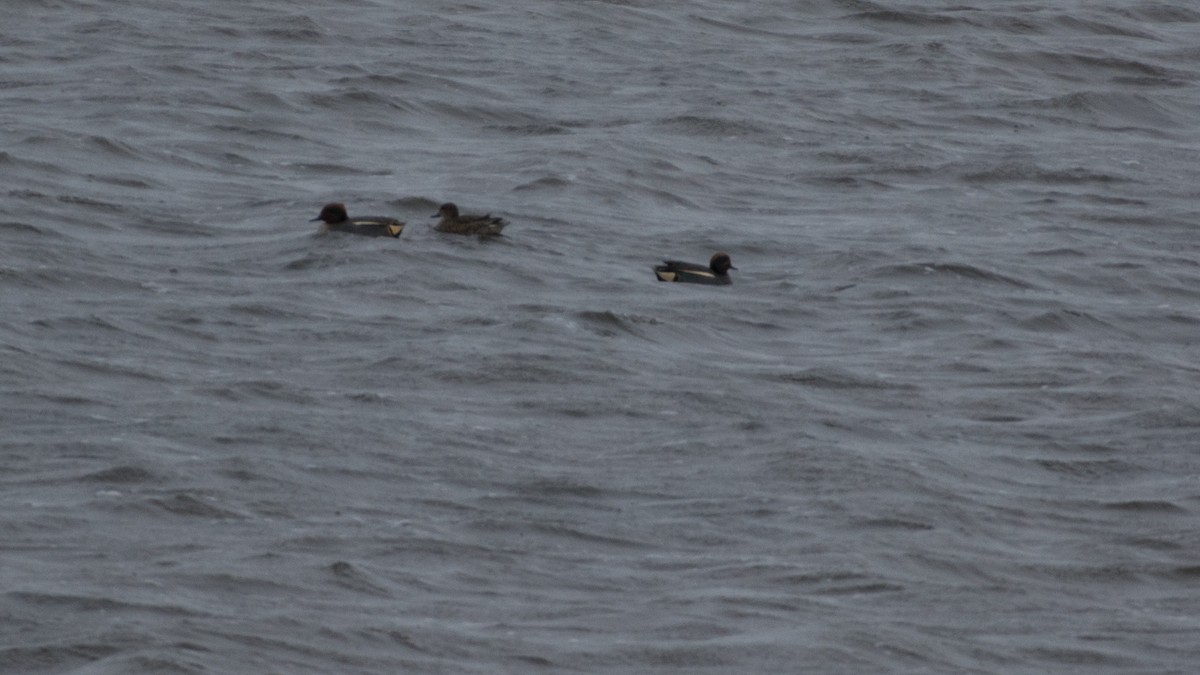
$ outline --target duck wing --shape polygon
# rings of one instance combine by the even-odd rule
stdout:
[[[662,281],[692,283],[714,285],[729,285],[731,281],[728,275],[716,275],[708,266],[680,261],[665,260],[663,264],[653,268],[657,278]]]
[[[371,216],[353,218],[347,222],[331,226],[333,230],[368,236],[382,236],[399,237],[404,228],[405,223],[392,218]]]
[[[465,234],[499,234],[508,223],[504,219],[488,215],[462,215],[452,220],[445,220],[438,225],[436,229],[445,232]]]
[[[674,260],[664,260],[662,267],[664,271],[679,272],[702,272],[712,274],[711,269],[706,265]]]

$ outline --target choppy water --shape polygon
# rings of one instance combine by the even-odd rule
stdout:
[[[1193,673],[1200,658],[1200,345],[1200,248],[1197,237],[1200,9],[1167,2],[577,2],[469,3],[14,0],[0,23],[0,383],[0,671],[16,673],[782,673]],[[400,241],[317,234],[309,218],[329,201],[410,221]],[[663,256],[702,261],[723,248],[739,268],[727,289],[656,283],[649,268]],[[444,200],[510,218],[506,237],[488,241],[433,233],[428,215]]]

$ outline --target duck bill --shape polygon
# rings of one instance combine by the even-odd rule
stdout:
[[[315,222],[320,221],[323,219],[319,216],[315,218],[309,220],[309,222]]]

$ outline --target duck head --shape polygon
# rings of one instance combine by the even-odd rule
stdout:
[[[459,212],[457,206],[453,203],[447,202],[440,206],[437,213],[434,214],[430,217],[442,217],[454,219],[459,217]]]
[[[738,269],[732,265],[730,255],[724,252],[717,252],[710,258],[710,269],[716,274],[721,275],[725,274],[730,270]]]
[[[341,203],[329,203],[323,207],[318,217],[310,220],[310,222],[322,221],[327,224],[333,224],[343,222],[348,220],[348,215],[345,205]]]

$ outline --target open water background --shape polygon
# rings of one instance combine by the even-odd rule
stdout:
[[[7,673],[1194,673],[1200,660],[1200,162],[1200,6],[1160,1],[529,1],[517,2],[8,0],[0,30],[0,671]],[[400,241],[317,234],[309,218],[335,199],[360,215],[392,215],[410,221]],[[649,268],[663,256],[701,261],[722,248],[739,268],[727,289],[656,283]],[[490,241],[433,233],[428,215],[445,200],[510,218],[505,237]]]

